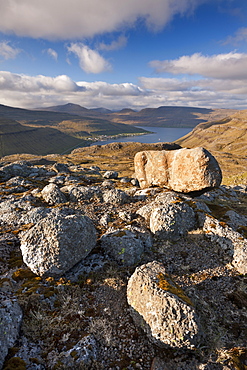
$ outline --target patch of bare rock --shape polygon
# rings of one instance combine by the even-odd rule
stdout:
[[[94,166],[88,168],[68,163],[25,162],[5,163],[0,169],[0,223],[1,227],[0,242],[1,260],[0,291],[1,301],[0,305],[1,327],[0,366],[4,369],[83,369],[218,370],[246,369],[247,363],[246,339],[247,335],[247,186],[226,187],[221,185],[221,171],[214,157],[202,147],[194,150],[184,149],[137,153],[135,160],[136,177],[122,179],[117,172]]]

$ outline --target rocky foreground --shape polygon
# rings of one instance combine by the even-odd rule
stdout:
[[[46,159],[35,159],[28,162],[2,163],[0,170],[1,183],[0,187],[1,197],[0,220],[1,224],[0,247],[1,254],[0,305],[0,366],[5,369],[108,369],[196,370],[231,369],[243,370],[247,368],[247,277],[247,218],[246,213],[247,185],[229,186],[220,186],[220,172],[216,167],[206,172],[209,180],[217,178],[216,187],[202,188],[192,192],[179,192],[159,186],[140,188],[138,178],[119,177],[117,171],[95,166],[86,169],[80,164],[51,162]]]

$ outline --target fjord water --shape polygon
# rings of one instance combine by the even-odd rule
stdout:
[[[157,127],[137,126],[137,127],[152,132],[149,134],[135,136],[121,137],[120,137],[116,139],[110,139],[105,141],[101,141],[95,142],[91,145],[102,145],[111,143],[116,142],[136,142],[147,143],[168,142],[172,142],[176,140],[190,132],[193,128],[177,128]]]

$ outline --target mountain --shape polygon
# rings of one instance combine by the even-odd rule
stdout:
[[[0,157],[13,154],[21,153],[36,154],[40,154],[44,155],[54,153],[62,153],[79,145],[85,144],[85,142],[53,128],[47,128],[24,126],[17,122],[0,116]]]
[[[229,177],[237,175],[239,176],[237,181],[239,182],[243,176],[247,176],[247,110],[242,110],[221,120],[204,123],[200,124],[196,127],[187,135],[177,140],[176,143],[184,147],[189,147],[202,146],[214,154],[224,171]]]
[[[139,111],[135,111],[131,109],[126,108],[116,112],[111,111],[104,108],[92,109],[88,109],[75,104],[70,103],[63,105],[49,107],[41,110],[65,113],[75,114],[82,116],[105,119],[112,122],[126,124],[136,126],[163,127],[194,127],[202,122],[222,119],[237,111],[236,110],[230,109],[212,109],[192,107],[185,107],[163,106],[156,108],[146,108]]]
[[[162,106],[157,108],[145,108],[138,112],[135,112],[131,110],[124,110],[117,112],[112,113],[110,119],[115,122],[119,122],[139,126],[162,127],[194,127],[202,122],[212,121],[212,120],[224,118],[230,114],[237,112],[232,109],[209,109],[205,108],[185,107]]]

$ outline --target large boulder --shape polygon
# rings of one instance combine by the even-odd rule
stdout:
[[[216,187],[220,185],[222,178],[221,170],[217,161],[207,150],[201,147],[190,149],[185,148],[169,151],[164,150],[158,151],[143,151],[136,154],[134,159],[135,169],[135,174],[139,182],[141,188],[143,188],[154,185],[168,188],[178,192],[183,192],[187,193],[193,191],[197,191],[212,187]]]
[[[55,210],[42,219],[28,231],[23,233],[21,237],[21,249],[24,261],[29,268],[36,274],[42,276],[60,276],[74,266],[74,265],[87,256],[96,244],[96,230],[91,220],[86,216],[72,214],[68,211]]]
[[[3,293],[0,293],[0,324],[1,322],[0,329],[0,367],[1,369],[5,358],[8,353],[8,349],[13,346],[18,336],[22,318],[22,313],[21,309],[19,305],[15,299],[9,297]]]
[[[154,261],[136,268],[134,273],[129,280],[127,290],[127,299],[131,309],[131,314],[136,324],[142,328],[147,334],[150,340],[161,347],[194,348],[199,342],[201,338],[201,333],[199,319],[195,311],[193,304],[183,291],[170,277],[161,263]]]

